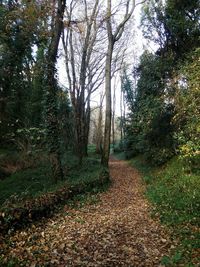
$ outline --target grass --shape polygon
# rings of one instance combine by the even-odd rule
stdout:
[[[179,239],[180,243],[173,253],[172,257],[164,257],[162,263],[166,266],[199,266],[195,264],[200,263],[200,258],[198,253],[200,248],[200,235],[198,231],[200,226],[200,181],[198,173],[187,172],[187,168],[180,159],[174,158],[163,167],[154,168],[146,164],[142,157],[136,157],[130,161],[130,164],[136,167],[142,173],[143,178],[147,185],[147,189],[146,194],[148,198],[154,205],[153,215],[159,216],[161,222],[167,225],[173,230],[174,238]]]

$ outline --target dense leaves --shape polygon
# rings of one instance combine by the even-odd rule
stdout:
[[[154,54],[145,51],[141,57],[138,66],[130,76],[124,73],[122,85],[130,111],[126,130],[127,134],[127,151],[132,150],[134,154],[143,153],[147,160],[154,164],[160,165],[164,163],[175,154],[181,154],[193,168],[198,169],[199,153],[199,108],[198,110],[200,93],[199,72],[199,38],[196,36],[199,35],[199,1],[186,1],[182,2],[169,0],[164,4],[160,1],[149,1],[144,5],[143,12],[142,25],[145,37],[149,40],[156,42],[158,49]],[[136,79],[138,80],[136,84],[130,81]]]
[[[127,93],[127,88],[130,83],[127,83],[125,75],[124,79],[123,88],[125,92],[128,105],[131,106],[131,111],[129,115],[129,122],[127,126],[127,148],[133,150],[134,154],[141,153],[145,154],[147,159],[154,164],[161,164],[174,154],[173,147],[172,132],[173,128],[171,124],[170,124],[173,113],[173,106],[169,103],[166,102],[164,96],[165,92],[164,79],[163,80],[164,72],[161,60],[156,56],[148,52],[146,52],[142,55],[139,67],[137,69],[137,74],[139,78],[136,89],[132,87],[132,96],[129,90]]]
[[[200,56],[200,50],[198,47],[194,52],[190,53],[186,61],[186,64],[182,66],[179,72],[180,85],[177,89],[177,92],[175,97],[176,109],[176,114],[173,118],[178,127],[178,129],[175,134],[176,138],[178,139],[179,145],[179,150],[182,157],[186,160],[186,164],[190,166],[191,170],[195,171],[199,169],[200,151],[200,112],[199,108],[200,104],[200,80],[199,76],[200,70],[200,64],[199,60]]]
[[[9,136],[6,134],[13,132],[19,127],[32,126],[31,113],[30,105],[32,106],[31,96],[33,93],[35,88],[32,81],[32,70],[34,63],[34,47],[40,37],[40,30],[42,30],[40,16],[42,16],[41,6],[39,4],[28,1],[24,1],[23,6],[14,1],[9,1],[0,5],[1,18],[2,22],[0,28],[1,43],[0,54],[0,74],[1,100],[0,104],[1,116],[1,144],[9,141]],[[39,29],[39,24],[41,28]]]

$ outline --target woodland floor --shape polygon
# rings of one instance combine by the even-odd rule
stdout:
[[[163,255],[169,254],[171,243],[169,236],[166,232],[164,227],[157,221],[150,216],[150,205],[144,196],[145,187],[140,176],[136,170],[129,166],[126,162],[113,159],[110,162],[110,169],[111,177],[113,182],[108,191],[99,194],[100,202],[86,205],[81,208],[64,207],[64,210],[50,219],[46,219],[45,224],[34,225],[26,230],[16,232],[9,240],[4,257],[12,258],[13,257],[23,261],[28,267],[41,266],[103,266],[101,267],[124,266],[130,267],[139,266],[161,266],[160,261]]]

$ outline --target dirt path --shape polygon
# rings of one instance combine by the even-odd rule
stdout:
[[[167,254],[170,247],[170,242],[162,226],[150,217],[149,210],[149,205],[143,195],[144,188],[140,177],[136,170],[129,166],[124,161],[111,160],[110,165],[111,176],[113,180],[113,184],[107,192],[101,194],[99,203],[91,205],[87,205],[78,210],[66,208],[64,212],[58,215],[53,219],[49,219],[45,225],[34,228],[34,226],[25,232],[17,232],[10,242],[10,246],[9,257],[14,256],[27,262],[27,266],[31,267],[38,266],[100,266],[104,267],[121,266],[133,267],[152,266],[160,266],[160,260],[163,255]]]

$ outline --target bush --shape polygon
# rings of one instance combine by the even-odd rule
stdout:
[[[36,150],[40,150],[44,147],[45,141],[45,133],[46,133],[45,129],[42,129],[34,127],[35,128],[25,128],[17,129],[16,133],[14,136],[14,141],[16,144],[18,149],[26,154],[29,154]]]
[[[153,148],[152,146],[152,148],[148,150],[148,151],[144,153],[144,156],[145,160],[153,166],[160,166],[166,163],[170,159],[174,156],[174,154],[171,149],[165,148]]]
[[[176,91],[175,100],[176,112],[173,118],[174,123],[177,129],[173,137],[177,140],[178,146],[178,151],[185,163],[190,169],[192,171],[200,169],[200,108],[199,110],[200,102],[200,66],[199,62],[200,52],[200,47],[188,54],[185,63],[180,65],[179,77],[178,77],[180,81],[186,81],[177,86]]]
[[[113,152],[115,153],[119,153],[123,151],[124,151],[124,141],[118,141],[120,142],[116,142],[113,146]]]

